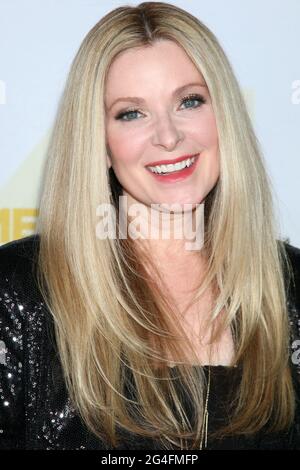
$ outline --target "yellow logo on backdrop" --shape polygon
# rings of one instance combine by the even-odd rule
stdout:
[[[35,233],[36,222],[38,215],[38,209],[28,208],[16,208],[10,209],[6,208],[2,208],[0,211],[0,244],[6,243],[10,241],[22,238]]]
[[[51,132],[50,128],[32,150],[24,159],[16,170],[4,184],[0,188],[0,245],[10,242],[36,233],[36,226],[38,214],[39,200],[39,195],[46,152]]]

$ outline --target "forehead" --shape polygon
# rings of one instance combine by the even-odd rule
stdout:
[[[180,84],[184,81],[204,81],[202,74],[196,67],[183,48],[174,42],[169,40],[162,40],[154,43],[153,45],[134,48],[124,51],[115,58],[110,67],[107,75],[106,88],[106,92],[107,96],[116,92],[120,94],[127,92],[132,88],[140,87],[144,88],[152,83],[152,87],[159,86],[159,83],[170,86]]]

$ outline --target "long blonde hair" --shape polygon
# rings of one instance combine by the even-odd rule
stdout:
[[[215,432],[215,438],[231,434],[252,434],[264,427],[265,432],[273,432],[287,428],[293,421],[295,401],[288,355],[289,326],[284,279],[283,264],[288,261],[282,241],[278,240],[270,182],[264,167],[262,153],[249,118],[243,97],[231,66],[215,36],[203,23],[182,9],[168,3],[146,2],[136,6],[125,6],[114,9],[102,18],[85,37],[73,61],[59,105],[48,151],[37,231],[40,235],[39,268],[39,284],[54,321],[57,347],[70,397],[90,431],[113,447],[118,446],[121,430],[159,440],[165,449],[199,447],[202,425],[203,397],[206,389],[205,376],[202,368],[192,368],[184,362],[178,364],[176,372],[195,409],[195,422],[191,424],[181,400],[170,367],[156,368],[155,363],[167,364],[165,350],[172,351],[172,357],[184,357],[188,347],[194,352],[188,338],[170,312],[171,307],[158,283],[154,283],[144,267],[150,260],[137,254],[131,239],[107,238],[102,240],[96,237],[97,216],[96,209],[99,204],[112,204],[119,210],[117,197],[122,191],[112,170],[108,170],[106,156],[104,90],[108,68],[119,53],[137,47],[148,47],[160,40],[172,40],[183,48],[203,76],[209,89],[218,129],[220,160],[220,179],[205,201],[205,231],[204,248],[209,261],[203,282],[195,294],[195,301],[214,281],[219,288],[211,314],[211,324],[225,307],[226,313],[211,341],[216,342],[226,327],[232,328],[236,349],[233,363],[242,366],[242,377],[233,399],[230,424]],[[135,393],[126,396],[126,388]],[[129,371],[133,382],[128,382]]]

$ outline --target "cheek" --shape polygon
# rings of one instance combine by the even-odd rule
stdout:
[[[137,158],[139,158],[141,154],[141,145],[139,141],[134,137],[133,133],[122,129],[121,130],[116,128],[108,127],[106,134],[107,144],[109,148],[111,156],[113,165],[126,164],[131,162],[135,162]]]
[[[213,112],[209,112],[202,116],[196,124],[195,124],[193,133],[197,138],[200,144],[207,148],[212,147],[218,145],[218,135],[215,118]]]

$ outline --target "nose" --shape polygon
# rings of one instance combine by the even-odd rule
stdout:
[[[179,127],[171,118],[168,113],[163,116],[157,118],[154,128],[152,141],[153,145],[163,147],[168,150],[171,150],[177,146],[179,142],[181,142],[184,138],[184,133]]]

